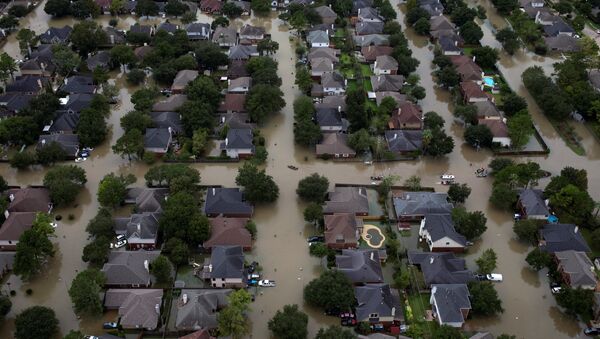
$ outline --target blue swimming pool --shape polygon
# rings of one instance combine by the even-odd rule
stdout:
[[[484,85],[489,87],[493,87],[495,86],[495,82],[493,78],[494,77],[489,77],[485,76],[487,77],[483,77]]]

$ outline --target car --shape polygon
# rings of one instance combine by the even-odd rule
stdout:
[[[258,281],[254,279],[249,279],[251,280],[248,280],[247,284],[250,286],[256,286],[258,283]]]
[[[503,281],[503,277],[502,274],[492,273],[486,275],[487,279],[487,280],[492,281],[499,282]]]
[[[116,329],[118,326],[116,322],[107,322],[103,323],[103,329]]]
[[[558,287],[551,287],[551,293],[553,294],[557,294],[561,292],[562,288],[561,286],[556,286]]]
[[[261,276],[257,273],[249,273],[248,275],[248,279],[254,279],[258,280],[260,277]]]
[[[265,287],[274,287],[276,286],[275,281],[271,280],[262,280],[258,281],[258,286]]]
[[[255,271],[259,264],[257,263],[259,262],[253,261],[252,263],[247,266],[248,273],[253,273]]]
[[[114,245],[115,248],[120,248],[126,245],[127,243],[127,239],[125,235],[118,235],[116,238],[117,241],[116,242]]]
[[[91,335],[87,335],[83,337],[85,338],[83,339],[99,339],[99,337]]]
[[[54,222],[51,222],[50,224],[52,228],[57,228],[58,227],[58,223]]]
[[[353,313],[349,312],[343,312],[345,313],[340,313],[339,316],[340,318],[345,319],[354,319],[355,317],[355,315]]]
[[[307,242],[311,243],[318,242],[324,242],[324,236],[311,236],[307,238]]]
[[[455,179],[455,176],[451,174],[443,174],[442,176],[441,174],[441,179],[445,181],[450,181]]]
[[[90,153],[88,151],[82,150],[84,151],[80,151],[79,156],[85,158],[89,157]]]
[[[357,320],[356,319],[352,319],[346,318],[348,319],[341,319],[341,326],[355,326],[357,324]]]
[[[75,160],[76,163],[79,163],[87,160],[87,158],[83,157],[77,157]]]
[[[583,332],[584,332],[585,335],[591,336],[595,336],[600,335],[600,329],[592,327],[588,327],[590,328],[585,328]]]

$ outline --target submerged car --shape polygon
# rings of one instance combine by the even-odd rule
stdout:
[[[595,336],[600,335],[600,329],[592,327],[590,327],[583,330],[584,334],[590,336]]]
[[[311,236],[307,238],[307,242],[311,243],[318,242],[324,242],[324,236]]]
[[[491,274],[487,274],[486,276],[489,281],[492,281],[499,282],[503,281],[503,277],[502,274],[492,273]]]
[[[275,281],[271,280],[262,280],[258,281],[258,286],[265,287],[274,287],[276,286]]]
[[[118,327],[116,322],[105,322],[103,325],[103,329],[116,329]]]

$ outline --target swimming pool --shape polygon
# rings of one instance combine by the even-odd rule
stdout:
[[[484,76],[483,79],[484,85],[493,88],[495,86],[495,82],[493,78],[494,77]]]

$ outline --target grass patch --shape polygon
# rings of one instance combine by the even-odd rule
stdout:
[[[339,29],[336,29],[334,37],[339,38],[344,38],[345,36],[345,29],[341,28],[337,28]]]
[[[586,121],[585,124],[588,129],[593,136],[595,137],[596,141],[600,143],[600,122],[595,121],[591,121],[591,122]]]
[[[409,304],[411,308],[412,312],[412,321],[421,321],[425,319],[426,310],[430,308],[430,294],[424,294],[418,293],[416,294],[410,294],[408,297]]]
[[[372,85],[369,79],[367,78],[366,77],[363,81],[363,87],[366,92],[372,92],[373,90]]]
[[[370,67],[370,65],[365,64],[361,64],[361,72],[363,76],[364,77],[368,77],[372,75],[373,75],[373,73]]]
[[[600,257],[600,244],[597,244],[592,241],[591,237],[592,231],[588,229],[580,227],[581,234],[589,245],[592,251],[591,258],[593,258]]]
[[[473,48],[474,47],[464,47],[463,49],[463,53],[467,56],[471,56]]]
[[[347,85],[346,92],[356,90],[358,86],[356,80],[348,80]]]
[[[557,132],[565,142],[570,149],[576,154],[582,156],[586,154],[585,150],[579,141],[580,137],[576,133],[574,129],[568,123],[564,121],[558,121],[554,119],[549,118],[549,120]]]

